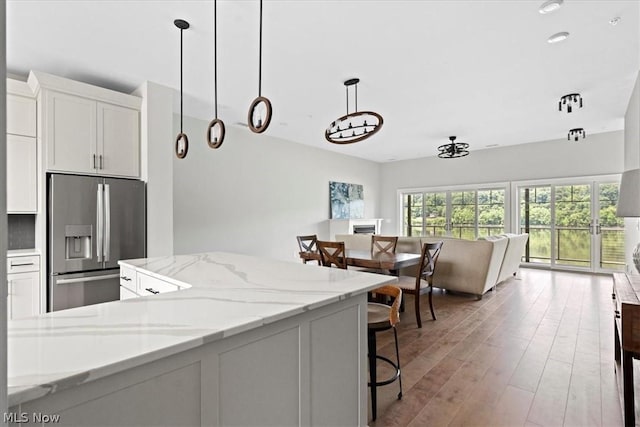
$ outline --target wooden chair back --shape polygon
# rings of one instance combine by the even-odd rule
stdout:
[[[391,326],[394,327],[400,320],[399,309],[401,304],[402,298],[402,291],[399,287],[391,285],[386,285],[371,291],[378,295],[384,295],[389,296],[393,298],[393,302],[391,305],[390,313],[390,317],[389,321]]]
[[[317,246],[317,235],[307,235],[305,236],[297,236],[298,245],[299,245],[300,252],[308,252],[315,253],[318,251]]]
[[[417,281],[423,279],[429,281],[431,284],[431,278],[435,271],[437,259],[438,259],[443,243],[442,240],[434,243],[424,243],[422,250],[422,255],[420,267],[418,271]]]
[[[323,266],[330,267],[334,265],[338,268],[347,269],[347,265],[345,253],[345,242],[317,241],[317,245],[321,258]]]
[[[398,238],[398,236],[388,236],[372,235],[372,242],[371,249],[373,254],[384,253],[395,254]]]

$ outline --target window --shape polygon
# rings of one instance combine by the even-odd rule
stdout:
[[[506,188],[501,188],[465,189],[458,190],[409,192],[402,194],[403,204],[403,235],[412,236],[449,236],[473,240],[480,237],[505,233],[505,200]]]

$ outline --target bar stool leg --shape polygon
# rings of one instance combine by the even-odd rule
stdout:
[[[394,330],[395,345],[397,361],[397,368],[399,372],[399,378],[398,376],[400,391],[398,395],[398,400],[402,400],[402,384],[401,371],[399,355],[398,337],[396,328],[394,326],[393,330]]]
[[[377,380],[376,365],[376,339],[375,332],[369,329],[368,334],[368,354],[369,364],[370,380],[371,396],[372,416],[372,420],[375,420],[377,415],[377,395],[376,384]]]

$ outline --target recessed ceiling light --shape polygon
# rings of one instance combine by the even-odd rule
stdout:
[[[545,2],[539,7],[539,13],[544,14],[550,13],[560,8],[563,3],[564,0],[549,0]]]
[[[551,44],[557,43],[565,40],[569,37],[569,33],[567,32],[559,32],[549,37],[547,41]]]
[[[620,22],[621,18],[619,17],[613,17],[609,22],[610,25],[615,26]]]

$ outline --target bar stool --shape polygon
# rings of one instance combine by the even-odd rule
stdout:
[[[370,379],[369,386],[371,390],[372,414],[373,421],[377,415],[377,387],[389,384],[397,380],[399,381],[400,391],[397,396],[399,401],[402,397],[402,386],[398,339],[396,325],[400,321],[399,312],[399,308],[402,298],[402,290],[396,286],[387,285],[373,290],[378,295],[385,295],[393,298],[393,302],[391,306],[373,302],[368,302],[368,352]],[[376,347],[376,333],[393,329],[395,341],[396,358],[396,362],[377,354]],[[377,360],[381,360],[391,366],[395,371],[394,375],[387,379],[378,381],[376,369],[377,365]]]

